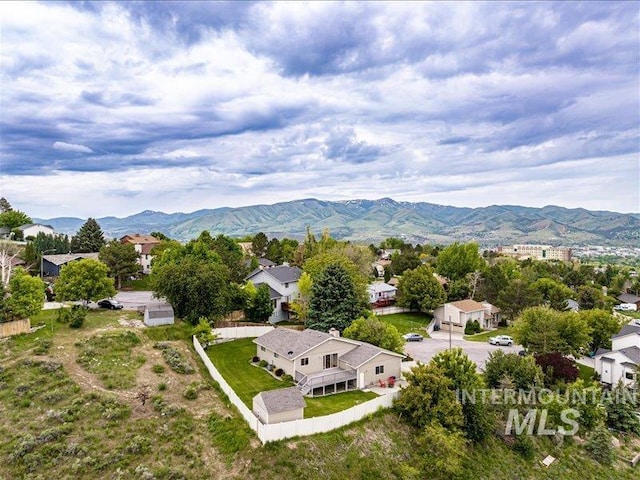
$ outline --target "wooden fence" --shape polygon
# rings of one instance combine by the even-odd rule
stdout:
[[[13,321],[0,323],[0,338],[2,338],[29,332],[31,327],[29,319],[22,319]]]

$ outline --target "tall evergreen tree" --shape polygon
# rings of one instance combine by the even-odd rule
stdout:
[[[139,257],[133,244],[127,243],[122,243],[117,240],[113,240],[100,249],[99,259],[106,264],[109,270],[109,274],[113,276],[116,280],[117,289],[121,288],[123,278],[129,276],[136,274],[139,270],[140,266],[137,262]]]
[[[0,213],[5,213],[14,209],[12,207],[11,205],[6,198],[2,197],[1,199],[0,197]]]
[[[97,221],[90,217],[79,230],[77,234],[71,239],[71,250],[76,253],[99,252],[102,247],[106,244],[103,233]]]
[[[332,327],[342,331],[363,313],[354,282],[347,270],[341,264],[331,264],[326,267],[313,284],[308,316],[307,327],[318,330],[327,331]]]

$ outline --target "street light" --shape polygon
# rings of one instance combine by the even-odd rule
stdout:
[[[43,265],[43,258],[45,254],[56,251],[56,249],[51,249],[41,252],[40,267],[40,276],[42,280],[44,278]]]

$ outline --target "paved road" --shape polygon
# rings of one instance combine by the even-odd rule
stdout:
[[[123,291],[116,294],[115,299],[123,304],[124,309],[131,310],[137,310],[138,307],[151,304],[162,303],[159,299],[153,297],[153,293],[150,291]],[[44,309],[54,309],[61,308],[62,304],[58,302],[44,302]],[[96,303],[91,302],[88,308],[98,308]]]
[[[464,340],[462,334],[452,333],[452,347],[458,347],[462,348],[472,361],[476,363],[480,369],[482,369],[491,352],[501,348],[507,353],[517,353],[523,348],[517,344],[510,347],[504,346],[497,346],[491,345],[487,342],[474,342]],[[438,353],[449,348],[449,332],[436,331],[431,334],[431,338],[426,338],[421,342],[407,342],[405,352],[417,361],[427,362]]]

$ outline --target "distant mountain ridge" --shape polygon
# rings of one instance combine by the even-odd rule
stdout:
[[[571,245],[584,244],[621,245],[637,245],[640,241],[640,215],[549,206],[541,208],[503,205],[475,208],[445,206],[422,202],[397,202],[389,198],[369,200],[324,201],[311,198],[268,205],[257,205],[234,208],[227,207],[172,214],[147,210],[124,218],[106,217],[97,219],[106,235],[116,238],[128,233],[160,231],[173,238],[188,240],[196,237],[204,230],[236,237],[263,232],[270,236],[303,237],[308,226],[316,233],[328,227],[334,237],[355,241],[376,242],[385,238],[403,236],[409,241],[447,243],[455,241],[476,241],[484,245],[515,243],[545,243]],[[77,218],[62,217],[47,219],[33,219],[38,222],[52,225],[57,232],[74,234],[85,220]]]

